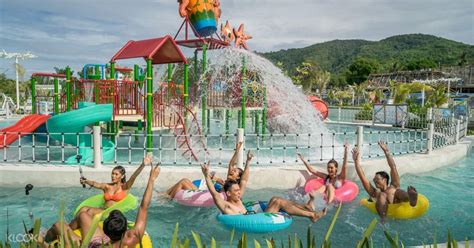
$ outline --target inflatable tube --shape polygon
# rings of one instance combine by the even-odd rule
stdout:
[[[145,231],[141,241],[142,245],[141,247],[140,244],[138,244],[134,247],[137,248],[141,248],[139,247],[146,248],[152,248],[152,242],[150,237],[148,233]],[[75,234],[82,238],[82,233],[80,229],[77,229],[73,230]],[[130,229],[134,227],[135,223],[129,221],[128,224],[128,229]],[[99,223],[99,228],[103,229],[103,221],[102,221],[100,222]],[[104,247],[108,247],[106,244]]]
[[[328,117],[329,113],[329,109],[327,103],[315,96],[308,96],[309,101],[310,101],[314,108],[316,108],[320,113],[323,118],[324,119],[326,119]]]
[[[192,182],[198,189],[203,190],[207,190],[207,186],[205,180],[201,179],[200,179],[192,181]],[[220,184],[214,181],[214,186],[216,190],[216,191],[220,192],[221,191],[223,186]]]
[[[105,219],[112,210],[119,210],[123,213],[134,209],[137,207],[138,201],[136,197],[129,193],[124,199],[120,201],[115,203],[104,211],[102,215],[102,220]],[[103,194],[100,194],[90,197],[79,204],[76,208],[74,212],[74,217],[82,207],[104,208],[105,202],[104,196]]]
[[[247,202],[243,205],[245,205],[248,212],[253,214],[246,214],[230,215],[218,214],[217,219],[228,228],[251,233],[264,233],[278,231],[287,228],[292,224],[293,220],[291,216],[286,213],[282,212],[276,213],[269,213],[263,212],[267,206],[266,202],[253,201],[255,202]]]
[[[392,218],[399,219],[410,219],[417,218],[421,216],[428,210],[429,206],[429,201],[424,195],[418,194],[417,206],[413,207],[410,206],[409,202],[398,203],[394,204],[388,204],[387,216]],[[367,199],[361,199],[360,203],[374,213],[377,213],[375,206],[375,202]]]
[[[353,200],[357,197],[359,190],[358,186],[353,182],[345,179],[343,184],[340,188],[336,189],[335,190],[335,201],[343,203],[345,203],[349,202]],[[304,189],[306,193],[319,189],[320,187],[324,185],[324,179],[320,178],[315,178],[317,179],[312,179],[308,181],[307,182]]]
[[[211,194],[208,190],[182,190],[177,192],[174,198],[177,203],[188,206],[205,207],[210,207],[215,206],[215,204]],[[221,192],[220,194],[223,200],[227,199],[225,193]]]

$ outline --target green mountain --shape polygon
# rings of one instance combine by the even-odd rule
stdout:
[[[368,58],[377,61],[380,65],[379,72],[386,72],[407,69],[407,64],[414,61],[429,61],[433,64],[445,66],[452,66],[462,64],[470,64],[474,63],[474,46],[431,35],[419,34],[407,34],[394,36],[378,41],[354,40],[336,40],[315,44],[307,47],[283,50],[273,52],[263,53],[262,55],[275,63],[281,62],[284,70],[288,70],[291,75],[295,72],[295,68],[304,61],[310,61],[320,66],[321,68],[334,74],[340,74],[344,73],[354,60],[358,57]]]

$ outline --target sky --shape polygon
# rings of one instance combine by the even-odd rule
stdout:
[[[222,15],[220,21],[224,23],[227,19],[232,26],[237,28],[241,23],[245,23],[245,31],[254,37],[247,43],[252,51],[265,52],[291,48],[298,48],[322,42],[338,39],[362,39],[376,41],[398,34],[420,33],[429,34],[469,44],[474,44],[474,1],[470,0],[272,0],[221,0]],[[26,70],[26,80],[32,72],[52,72],[54,67],[64,67],[69,64],[76,72],[86,63],[107,63],[114,54],[129,40],[136,40],[159,37],[169,34],[174,37],[183,20],[178,14],[178,4],[176,0],[9,0],[0,0],[0,48],[8,52],[25,52],[29,51],[39,57],[32,60],[20,61]],[[14,78],[13,61],[0,58],[0,73],[6,73],[8,77]],[[192,50],[183,48],[185,55],[191,56]]]

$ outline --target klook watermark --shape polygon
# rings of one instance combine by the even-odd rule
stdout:
[[[38,235],[30,234],[9,234],[7,237],[8,241],[11,243],[20,243],[29,242],[33,240],[37,240]]]

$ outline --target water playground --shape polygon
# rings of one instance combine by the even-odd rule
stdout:
[[[206,244],[214,237],[226,246],[232,229],[236,229],[236,238],[246,231],[249,239],[262,243],[273,237],[277,243],[287,242],[289,236],[305,237],[308,228],[315,235],[316,243],[321,244],[334,216],[338,215],[331,237],[333,247],[353,247],[377,214],[374,202],[369,201],[351,156],[344,152],[344,144],[358,148],[361,166],[369,179],[377,172],[390,170],[383,150],[377,143],[383,141],[396,162],[402,190],[412,184],[419,193],[417,206],[411,206],[406,202],[391,205],[385,227],[390,233],[398,233],[405,245],[420,245],[432,242],[435,235],[438,241],[447,241],[447,228],[456,240],[472,239],[472,196],[468,183],[472,176],[474,160],[471,150],[472,137],[467,136],[468,117],[441,109],[430,108],[422,115],[409,112],[406,105],[376,104],[368,114],[369,118],[355,118],[359,114],[348,109],[331,107],[317,96],[306,96],[280,69],[264,58],[247,50],[251,36],[245,33],[243,24],[233,30],[228,21],[219,27],[220,1],[181,1],[178,8],[183,21],[175,35],[127,42],[104,64],[85,64],[76,77],[68,66],[63,73],[35,72],[30,78],[32,113],[17,119],[0,120],[0,195],[3,202],[1,210],[0,233],[24,233],[23,223],[32,227],[35,219],[41,218],[43,228],[55,223],[61,210],[68,221],[72,220],[82,206],[104,207],[104,195],[96,190],[83,189],[78,180],[82,176],[97,182],[109,182],[112,169],[118,165],[124,166],[130,176],[148,154],[161,163],[161,172],[155,184],[155,191],[163,192],[184,177],[195,181],[200,190],[182,190],[178,198],[171,201],[154,194],[149,205],[144,247],[162,247],[171,244],[175,224],[179,223],[180,237],[191,237],[191,231],[199,233]],[[262,214],[272,196],[277,196],[303,204],[309,199],[307,193],[326,185],[325,178],[317,179],[307,171],[299,154],[317,170],[325,172],[328,161],[334,159],[340,163],[348,156],[346,182],[336,194],[336,202],[344,202],[340,208],[329,207],[327,215],[308,227],[310,220],[283,212]],[[219,213],[208,190],[201,190],[200,185],[205,184],[200,165],[209,161],[214,172],[221,177],[228,173],[228,163],[245,169],[246,155],[250,150],[253,155],[244,203],[247,210],[257,212],[249,215],[226,215]],[[103,219],[114,209],[120,209],[129,220],[135,220],[149,172],[148,165],[135,181],[127,196],[102,212]],[[389,244],[382,228],[376,227],[371,236],[373,244]],[[326,198],[320,195],[312,206],[319,211],[326,207]],[[194,58],[189,59],[184,56],[186,49],[194,52]],[[31,185],[25,194],[24,185]],[[222,198],[229,197],[221,190]]]

